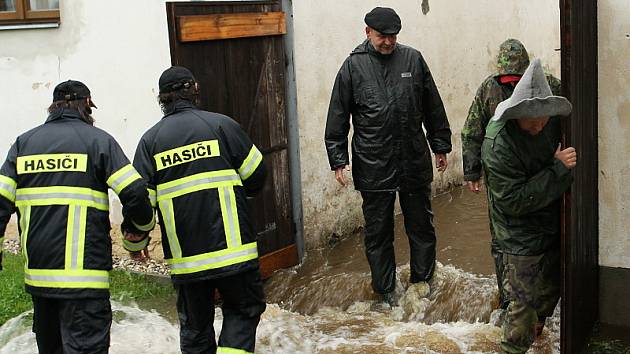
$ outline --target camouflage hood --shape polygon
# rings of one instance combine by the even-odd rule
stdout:
[[[500,46],[497,62],[497,69],[498,75],[522,75],[529,65],[529,56],[523,44],[519,40],[513,39],[506,39]]]

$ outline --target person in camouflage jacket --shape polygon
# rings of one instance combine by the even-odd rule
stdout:
[[[503,253],[504,276],[503,287],[510,302],[505,312],[501,348],[504,353],[525,353],[538,335],[542,333],[546,318],[552,315],[560,296],[560,205],[563,193],[569,189],[573,180],[571,170],[577,165],[577,153],[573,147],[561,148],[560,116],[568,116],[572,110],[571,104],[566,98],[553,95],[545,77],[540,60],[536,59],[530,65],[515,88],[511,97],[499,104],[488,125],[481,153],[489,201],[491,221],[497,241]]]
[[[529,64],[529,55],[523,44],[518,39],[508,39],[500,45],[497,61],[497,71],[485,79],[477,90],[476,95],[470,107],[469,112],[461,133],[464,179],[469,189],[477,194],[480,190],[482,170],[481,165],[481,148],[488,123],[493,115],[498,104],[511,96],[515,86]],[[499,292],[500,308],[506,309],[509,302],[505,295],[501,285],[503,272],[502,252],[495,239],[492,224],[490,230],[492,236],[491,253],[494,260]],[[559,95],[561,88],[560,80],[551,75],[545,75],[554,95]]]

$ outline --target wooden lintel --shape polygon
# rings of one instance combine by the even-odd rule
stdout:
[[[272,273],[276,270],[291,267],[299,263],[297,249],[295,244],[286,247],[278,250],[268,254],[263,255],[259,259],[261,275],[263,279],[270,277]]]
[[[250,37],[282,35],[286,33],[286,16],[284,12],[264,12],[260,13],[238,13],[182,16],[178,17],[179,41],[184,42],[203,41]]]

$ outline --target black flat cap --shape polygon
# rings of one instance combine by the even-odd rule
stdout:
[[[97,108],[93,101],[91,99],[91,93],[87,86],[83,83],[79,81],[73,80],[69,80],[59,84],[54,88],[53,95],[53,102],[62,101],[71,101],[90,97],[90,106]]]
[[[166,93],[178,90],[184,87],[189,87],[196,82],[195,78],[190,70],[184,67],[178,66],[173,66],[164,71],[161,75],[159,79],[159,93]]]
[[[390,8],[380,7],[376,7],[365,15],[365,20],[366,25],[382,34],[389,35],[395,35],[399,33],[401,29],[401,22],[400,18],[394,10]]]

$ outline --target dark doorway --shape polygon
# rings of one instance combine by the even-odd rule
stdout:
[[[262,272],[265,277],[278,268],[291,266],[298,263],[297,249],[295,245],[295,229],[292,214],[288,148],[285,80],[286,70],[283,38],[286,28],[285,16],[278,1],[238,1],[200,2],[174,2],[166,4],[172,65],[187,66],[195,75],[201,86],[201,109],[222,113],[237,120],[262,152],[269,172],[267,182],[262,193],[249,202],[255,218]]]
[[[597,0],[560,0],[561,19],[562,81],[563,91],[573,104],[573,111],[570,119],[566,120],[565,133],[565,143],[577,149],[579,162],[574,174],[575,180],[571,192],[565,196],[562,247],[563,266],[561,344],[562,353],[580,353],[586,344],[598,315],[598,248],[598,120],[597,17]]]

